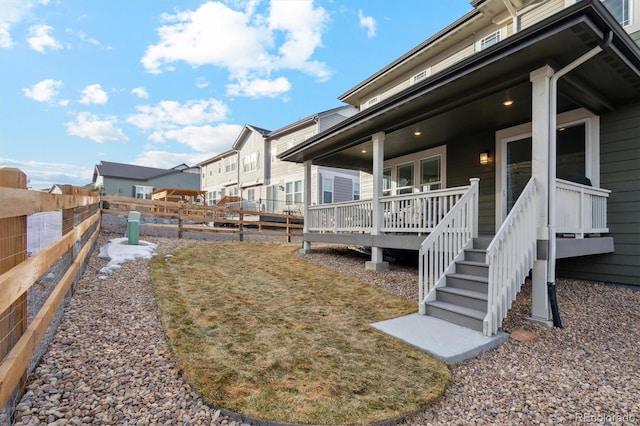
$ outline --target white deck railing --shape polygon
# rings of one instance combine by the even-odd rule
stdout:
[[[440,190],[402,195],[381,197],[380,202],[383,211],[381,232],[430,233],[438,223],[470,187],[466,186]],[[373,224],[373,200],[365,200],[336,203],[309,207],[307,220],[309,231],[340,232],[371,232]]]
[[[488,279],[488,307],[483,326],[483,335],[490,336],[496,333],[518,293],[536,258],[537,252],[536,217],[536,200],[537,188],[535,179],[531,178],[487,249],[486,262],[489,266]]]
[[[473,178],[467,190],[457,201],[423,242],[419,251],[419,307],[421,315],[426,313],[425,302],[456,259],[460,257],[464,249],[471,247],[473,238],[478,237],[478,195],[479,179]]]
[[[370,232],[372,225],[372,221],[373,205],[372,200],[360,200],[322,205],[318,206],[310,206],[308,209],[308,217],[304,220],[308,220],[308,231],[314,231],[337,232]]]
[[[583,238],[585,234],[594,233],[608,233],[607,220],[607,200],[611,191],[599,188],[595,188],[588,186],[568,181],[556,179],[556,233],[565,234],[574,234],[576,238]]]
[[[389,232],[428,233],[433,231],[439,222],[452,208],[468,189],[470,186],[466,186],[432,191],[401,195],[382,197],[381,201],[383,208],[383,223],[380,231]]]

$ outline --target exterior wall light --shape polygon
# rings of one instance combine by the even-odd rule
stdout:
[[[481,165],[487,165],[489,162],[489,153],[487,152],[481,152],[479,161]]]

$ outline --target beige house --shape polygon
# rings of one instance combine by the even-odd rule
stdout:
[[[473,0],[473,10],[339,97],[343,101],[360,108],[359,113],[279,155],[282,160],[305,164],[305,194],[313,187],[312,167],[326,166],[350,168],[361,173],[362,199],[350,203],[316,206],[305,197],[304,249],[309,249],[314,241],[371,246],[370,269],[384,269],[383,252],[387,248],[419,251],[419,311],[494,335],[527,275],[533,273],[532,318],[544,323],[554,320],[552,298],[556,271],[564,276],[640,285],[640,207],[640,156],[640,0],[550,0],[545,2],[518,0]]]
[[[302,215],[304,169],[302,165],[278,160],[277,154],[295,146],[358,112],[356,108],[349,106],[337,108],[310,116],[275,131],[269,131],[255,126],[245,125],[235,142],[232,149],[209,159],[201,163],[202,173],[201,188],[207,192],[207,203],[212,204],[220,200],[225,196],[241,196],[246,209],[278,213],[289,212]],[[310,194],[310,198],[314,204],[350,201],[359,198],[359,171],[343,170],[332,167],[312,167],[313,185]]]

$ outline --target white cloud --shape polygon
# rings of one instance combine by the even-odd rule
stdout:
[[[27,97],[40,102],[50,102],[58,94],[59,90],[63,85],[62,81],[58,80],[48,79],[39,82],[34,85],[30,88],[22,88],[23,92]]]
[[[322,7],[314,7],[311,1],[296,1],[292,2],[272,1],[266,16],[257,12],[258,2],[247,2],[244,10],[236,10],[220,2],[209,1],[201,5],[198,9],[162,15],[162,26],[157,29],[159,40],[157,44],[149,45],[141,61],[147,72],[160,73],[178,62],[184,62],[194,67],[210,65],[227,69],[231,80],[235,80],[242,87],[250,87],[252,82],[239,82],[241,78],[251,75],[251,79],[281,81],[270,74],[286,69],[302,71],[324,81],[330,77],[330,72],[324,63],[312,59],[313,52],[322,44],[321,39],[329,15]],[[274,91],[265,91],[270,95]]]
[[[150,96],[144,87],[137,87],[133,89],[132,89],[130,93],[133,95],[134,95],[141,99],[146,99]]]
[[[228,112],[228,108],[226,104],[213,98],[208,100],[190,100],[183,104],[176,101],[161,101],[156,106],[144,105],[136,107],[138,113],[130,116],[126,121],[142,129],[149,130],[172,128],[179,126],[193,125],[221,121],[225,119]]]
[[[370,38],[375,37],[376,33],[376,22],[374,18],[370,16],[364,16],[362,9],[358,10],[359,24],[361,28],[365,28],[367,31],[367,36]]]
[[[90,139],[98,143],[102,143],[110,141],[119,142],[127,142],[128,138],[118,126],[118,119],[114,116],[107,116],[102,119],[95,115],[85,112],[81,112],[76,115],[76,120],[64,123],[67,128],[67,134]]]
[[[78,34],[79,39],[84,42],[94,45],[106,50],[113,50],[115,49],[111,46],[106,46],[101,43],[101,42],[94,38],[87,36],[87,34],[81,31]]]
[[[211,156],[211,153],[179,153],[156,150],[146,150],[131,163],[133,164],[150,167],[163,168],[167,169],[183,163],[190,165],[195,165],[207,159]]]
[[[29,181],[29,186],[35,189],[49,188],[52,184],[62,184],[83,185],[92,181],[92,168],[85,165],[66,163],[46,162],[31,160],[26,161],[8,158],[0,158],[0,167],[13,167],[18,168],[26,174]]]
[[[212,98],[207,100],[190,100],[184,103],[180,103],[176,101],[162,101],[155,105],[141,105],[136,107],[138,113],[128,116],[127,122],[139,128],[149,132],[149,140],[158,143],[162,143],[173,140],[202,152],[215,150],[222,146],[231,146],[241,129],[241,126],[221,123],[214,126],[210,123],[220,122],[226,119],[228,108],[224,102]]]
[[[62,45],[52,37],[49,32],[55,29],[49,25],[39,24],[29,27],[29,36],[27,40],[32,49],[37,51],[41,53],[45,53],[45,48],[57,49],[61,49]]]
[[[100,84],[92,84],[85,87],[82,92],[82,97],[79,101],[79,103],[84,104],[105,104],[108,100],[108,94],[102,89]]]
[[[228,94],[235,96],[247,96],[255,98],[264,97],[270,97],[272,98],[287,92],[291,89],[291,84],[285,77],[280,77],[274,80],[260,79],[259,78],[251,80],[242,79],[236,84],[230,84],[226,86]]]
[[[177,129],[161,130],[153,132],[149,139],[159,142],[164,142],[168,140],[174,140],[197,151],[210,153],[214,151],[220,151],[231,146],[237,137],[241,130],[242,126],[231,124],[222,123],[215,126],[208,125],[198,126],[187,126]]]
[[[11,34],[11,28],[16,24],[28,17],[31,11],[35,6],[40,4],[45,5],[50,1],[47,0],[2,0],[0,19],[0,48],[12,48],[14,43]]]

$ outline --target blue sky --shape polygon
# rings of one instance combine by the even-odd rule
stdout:
[[[103,160],[167,168],[183,163],[193,165],[230,148],[245,123],[274,130],[310,115],[341,105],[338,96],[472,9],[468,0],[271,0],[185,1],[171,0],[0,0],[0,167],[18,167],[26,173],[34,190],[47,187],[54,183],[81,185],[91,182],[94,165]]]

